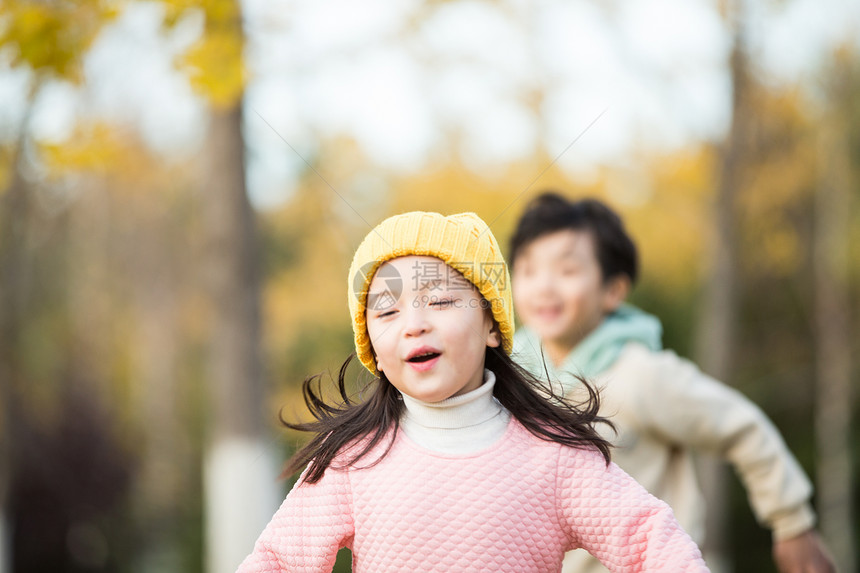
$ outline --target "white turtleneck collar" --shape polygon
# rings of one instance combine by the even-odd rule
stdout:
[[[483,385],[473,391],[438,402],[430,403],[421,401],[402,393],[405,409],[401,422],[401,428],[408,437],[422,447],[442,453],[453,454],[472,453],[489,447],[505,433],[511,414],[492,396],[496,379],[494,373],[485,368]]]

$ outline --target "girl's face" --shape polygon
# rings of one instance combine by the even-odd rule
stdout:
[[[377,361],[377,367],[398,390],[414,398],[427,402],[436,402],[477,389],[483,382],[485,350],[487,346],[499,347],[501,340],[486,302],[474,286],[458,272],[436,257],[410,255],[390,260],[380,266],[370,284],[366,315],[368,332]]]

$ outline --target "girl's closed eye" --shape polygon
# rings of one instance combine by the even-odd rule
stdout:
[[[437,299],[431,302],[429,306],[433,306],[437,308],[442,308],[442,309],[451,307],[455,302],[453,298],[446,298],[444,299]]]

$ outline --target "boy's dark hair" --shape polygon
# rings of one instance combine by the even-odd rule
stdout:
[[[397,389],[381,375],[370,382],[359,394],[366,396],[362,402],[355,402],[349,396],[346,386],[347,369],[354,356],[353,352],[339,369],[338,380],[339,404],[326,403],[321,390],[322,375],[311,376],[304,381],[303,392],[306,404],[316,420],[308,423],[289,423],[281,416],[281,422],[288,428],[315,433],[314,437],[288,461],[282,477],[290,476],[307,464],[309,468],[303,479],[308,483],[317,483],[340,452],[351,452],[342,463],[349,465],[356,463],[387,437],[389,450],[399,425],[399,420],[405,406]],[[598,434],[594,424],[603,423],[614,429],[612,423],[598,415],[599,403],[597,392],[585,380],[581,380],[589,398],[579,404],[572,404],[555,395],[544,383],[514,362],[511,357],[499,349],[487,347],[485,351],[485,367],[495,373],[496,379],[493,395],[526,429],[539,438],[572,447],[597,449],[609,464],[611,444]],[[374,465],[388,453],[388,448],[384,454],[370,463]]]
[[[540,237],[563,230],[586,231],[592,234],[595,241],[597,258],[600,265],[604,282],[619,275],[626,275],[634,285],[638,277],[638,256],[636,246],[626,231],[619,215],[598,199],[584,199],[572,202],[557,192],[546,191],[531,200],[522,214],[510,242],[509,261],[512,269],[517,257],[527,245]]]

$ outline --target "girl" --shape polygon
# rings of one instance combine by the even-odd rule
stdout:
[[[498,245],[486,224],[471,212],[447,217],[435,213],[413,212],[388,218],[370,233],[359,247],[352,263],[349,301],[358,359],[375,377],[364,389],[362,402],[351,402],[346,387],[346,361],[339,374],[340,406],[326,403],[310,377],[303,387],[315,423],[285,425],[317,434],[289,463],[286,474],[308,466],[240,568],[239,573],[286,572],[330,572],[339,547],[351,548],[355,573],[514,571],[520,573],[560,571],[564,551],[582,546],[613,571],[707,571],[698,549],[678,525],[670,510],[609,461],[608,445],[592,427],[599,422],[597,397],[592,390],[587,402],[577,407],[556,398],[509,358],[514,328],[508,272]]]

